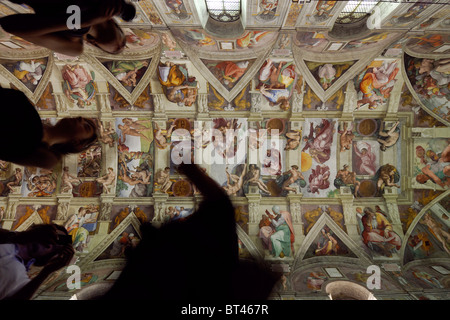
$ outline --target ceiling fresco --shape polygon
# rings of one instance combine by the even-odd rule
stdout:
[[[450,299],[450,7],[442,3],[405,3],[381,2],[377,22],[367,21],[368,28],[337,33],[334,23],[348,1],[245,1],[245,31],[235,38],[218,38],[205,28],[202,0],[161,1],[141,0],[134,3],[139,12],[131,22],[116,19],[126,33],[127,47],[120,55],[107,54],[88,44],[79,57],[64,56],[0,31],[0,86],[23,91],[44,120],[52,123],[66,116],[83,116],[94,119],[99,125],[99,141],[83,153],[65,156],[61,164],[51,170],[19,166],[0,160],[0,227],[20,231],[38,223],[54,222],[65,226],[73,238],[78,264],[82,271],[81,289],[97,284],[112,283],[125,264],[124,249],[140,242],[140,225],[148,221],[157,227],[174,220],[189,218],[202,199],[196,187],[176,171],[177,160],[195,161],[228,192],[234,204],[240,258],[261,260],[283,276],[271,295],[272,299],[327,299],[326,285],[339,279],[366,286],[369,266],[380,266],[382,288],[371,291],[378,300]],[[66,287],[67,274],[61,271],[46,282],[39,292],[38,299],[68,299],[81,290]],[[30,12],[28,7],[1,0],[0,16]],[[278,213],[287,222],[275,228],[271,221]],[[280,243],[275,236],[281,230],[286,238]],[[83,219],[84,224],[77,227],[74,218]],[[228,129],[234,129],[232,138],[226,135]]]

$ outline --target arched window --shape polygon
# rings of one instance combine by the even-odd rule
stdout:
[[[231,22],[235,21],[239,19],[241,14],[241,0],[206,0],[207,11],[212,19],[222,22]]]
[[[373,9],[381,0],[352,0],[348,1],[346,5],[337,18],[335,23],[340,24],[347,24],[354,23],[360,21],[370,15],[370,14]]]

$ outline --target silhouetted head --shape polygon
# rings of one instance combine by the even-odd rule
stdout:
[[[97,139],[97,128],[96,124],[93,120],[81,117],[77,117],[75,118],[64,118],[58,121],[49,131],[52,138],[58,138],[59,142],[51,145],[50,149],[60,154],[79,153],[89,148]]]
[[[67,230],[62,226],[54,224],[58,238],[56,243],[33,242],[28,244],[27,247],[28,255],[35,260],[33,264],[36,266],[43,266],[47,264],[51,259],[61,252],[64,246],[72,243],[71,236],[69,236]],[[29,229],[35,229],[39,228],[46,227],[45,225],[34,225]]]
[[[122,9],[122,11],[119,16],[120,16],[122,20],[129,22],[133,20],[135,17],[136,13],[136,9],[133,4],[129,3],[124,3]]]

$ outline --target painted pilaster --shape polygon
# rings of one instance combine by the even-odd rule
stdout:
[[[349,236],[355,243],[360,244],[362,243],[360,234],[359,233],[357,225],[356,214],[353,206],[354,198],[349,187],[341,187],[339,197],[341,200],[346,229]]]
[[[302,219],[301,214],[301,204],[302,194],[296,194],[290,193],[287,197],[289,202],[290,214],[291,214],[294,231],[295,237],[294,248],[296,252],[297,252],[303,242],[305,238]]]
[[[164,102],[165,96],[164,98],[164,94],[158,94],[154,93],[152,94],[153,98],[154,110],[153,120],[156,121],[167,121],[167,116],[165,112]]]
[[[167,207],[166,204],[168,200],[169,196],[168,194],[164,193],[155,193],[153,194],[154,204],[154,217],[151,222],[157,226],[161,225],[164,222],[165,218],[165,212]]]
[[[357,106],[357,94],[353,81],[349,81],[347,84],[345,94],[345,100],[342,113],[340,120],[343,121],[353,121],[353,111],[356,110]]]
[[[247,197],[248,201],[249,219],[248,224],[249,228],[248,230],[250,239],[255,243],[259,243],[258,239],[259,231],[259,223],[261,219],[260,206],[261,195],[257,194],[251,194],[253,195],[248,194]]]
[[[17,208],[18,204],[19,206],[20,195],[13,194],[9,194],[11,195],[8,195],[7,205],[3,222],[2,228],[4,229],[11,230],[14,222]]]
[[[197,111],[196,120],[199,121],[205,121],[209,120],[208,97],[207,99],[208,94],[204,93],[199,93],[197,96],[197,101],[196,103],[197,107]]]
[[[101,235],[107,235],[109,230],[108,231],[111,220],[111,217],[112,209],[114,198],[114,194],[110,195],[102,194],[101,196],[101,200],[99,218],[98,220],[99,226],[100,224],[98,234]]]
[[[251,93],[251,104],[250,115],[248,119],[248,121],[262,121],[263,117],[261,112],[262,106],[262,96],[260,92],[258,91],[254,91],[252,92]]]
[[[73,194],[58,194],[57,197],[57,213],[56,218],[53,222],[57,224],[62,225],[66,222],[69,216],[69,210],[70,204],[73,198]]]
[[[402,224],[400,218],[400,213],[399,213],[397,201],[398,195],[396,188],[392,187],[385,187],[383,197],[385,200],[386,206],[388,210],[389,217],[391,221],[393,228],[393,229],[399,236],[403,238],[404,235],[403,232]]]

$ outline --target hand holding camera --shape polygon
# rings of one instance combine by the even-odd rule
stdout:
[[[45,271],[49,273],[56,271],[69,264],[73,257],[75,252],[71,244],[67,244],[62,247],[62,248],[59,254],[55,255],[44,268]]]

